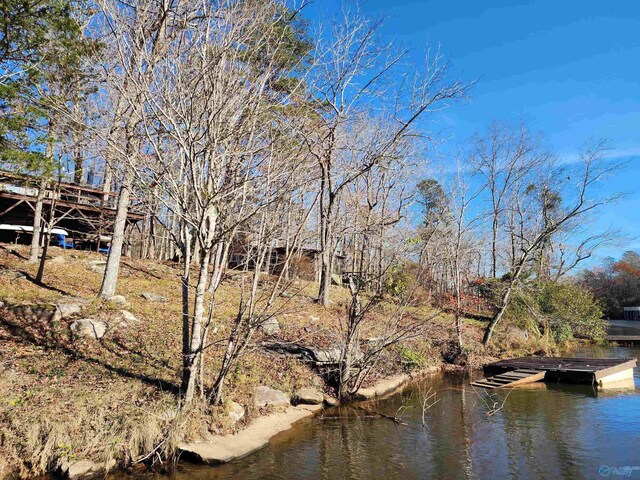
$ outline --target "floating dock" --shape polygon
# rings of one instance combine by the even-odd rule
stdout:
[[[605,388],[623,386],[629,383],[633,384],[633,369],[637,364],[637,358],[575,358],[553,357],[522,357],[513,359],[507,359],[485,365],[484,370],[485,378],[472,382],[472,385],[484,388],[508,388],[543,380],[548,381],[590,384]]]

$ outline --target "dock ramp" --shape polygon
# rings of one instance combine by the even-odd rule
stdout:
[[[471,383],[471,385],[488,389],[505,388],[509,388],[531,383],[543,380],[546,372],[544,370],[528,369],[516,369],[511,371],[480,379]]]

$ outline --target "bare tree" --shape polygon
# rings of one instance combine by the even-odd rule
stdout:
[[[189,14],[192,4],[175,2],[171,0],[141,0],[127,4],[109,0],[98,0],[101,14],[98,18],[104,33],[104,40],[109,46],[109,56],[104,69],[106,73],[105,83],[109,86],[113,108],[111,123],[105,138],[109,148],[105,169],[105,190],[110,187],[112,172],[121,169],[121,177],[110,249],[99,296],[107,299],[115,294],[120,263],[123,247],[135,167],[141,152],[139,125],[142,119],[143,102],[141,89],[165,53],[168,43],[179,33],[194,14]]]
[[[454,299],[454,321],[458,354],[462,354],[463,348],[462,322],[466,310],[464,289],[468,283],[473,271],[472,267],[477,258],[478,247],[477,240],[474,236],[474,231],[484,216],[483,212],[474,204],[483,191],[484,187],[472,187],[469,179],[465,177],[464,167],[457,161],[457,172],[451,188],[450,200],[451,206],[449,210],[451,215],[449,234],[448,259],[451,271],[452,287]]]
[[[598,182],[619,168],[620,164],[604,158],[605,146],[604,141],[589,146],[581,153],[578,168],[557,167],[553,172],[540,173],[537,183],[528,185],[522,194],[529,197],[528,203],[520,202],[513,207],[518,209],[517,214],[522,220],[522,227],[516,234],[522,246],[513,269],[509,274],[508,280],[494,315],[486,328],[483,340],[485,345],[490,342],[496,327],[500,323],[509,304],[512,293],[523,272],[529,265],[535,252],[556,233],[570,224],[584,223],[600,206],[616,201],[620,195],[598,196],[595,190]],[[549,176],[566,179],[562,182],[562,203],[556,208],[548,209],[547,183],[545,179]]]
[[[495,278],[498,273],[500,219],[506,208],[505,204],[511,192],[517,184],[541,163],[546,156],[538,152],[538,140],[532,137],[527,128],[522,125],[517,129],[495,123],[490,126],[486,137],[476,136],[473,142],[473,148],[472,163],[484,179],[488,191],[492,214],[491,235],[491,276]]]
[[[452,101],[465,95],[470,86],[456,81],[447,81],[447,65],[439,54],[427,56],[423,70],[411,72],[403,63],[407,56],[407,51],[397,51],[392,44],[385,44],[378,37],[380,23],[346,12],[343,19],[331,23],[329,31],[321,35],[308,80],[312,100],[313,116],[298,130],[319,170],[319,244],[321,269],[318,299],[324,305],[328,305],[332,270],[332,254],[340,240],[335,234],[333,224],[343,190],[375,166],[386,161],[388,153],[410,136],[415,134],[413,128],[428,112],[445,107]],[[349,147],[354,144],[361,126],[370,122],[385,126],[372,136],[355,156]]]
[[[166,227],[180,249],[183,263],[182,289],[183,293],[183,390],[187,403],[194,397],[204,362],[204,347],[210,324],[215,318],[214,297],[222,276],[220,266],[225,265],[230,246],[238,229],[276,202],[289,197],[290,189],[306,157],[298,156],[285,160],[273,152],[279,149],[281,110],[292,96],[272,87],[285,73],[280,55],[290,46],[290,39],[281,26],[292,13],[276,2],[239,2],[230,0],[212,5],[204,4],[189,13],[194,19],[168,43],[154,70],[138,82],[139,98],[145,105],[140,117],[145,147],[152,154],[149,163],[129,163],[130,170],[143,190],[155,189],[157,198],[178,228]],[[253,314],[257,292],[251,287],[248,300],[241,303],[240,320],[248,316],[255,322]],[[191,263],[196,267],[192,304],[191,299]],[[234,345],[223,368],[228,368],[236,354]],[[268,253],[260,250],[258,265],[262,265]],[[225,372],[215,386],[221,390]]]

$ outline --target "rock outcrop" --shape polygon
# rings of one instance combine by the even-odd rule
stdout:
[[[100,339],[107,333],[108,325],[103,321],[87,318],[85,319],[80,319],[73,322],[70,326],[71,331],[77,335],[94,339]]]
[[[244,418],[245,414],[245,408],[237,402],[231,402],[228,407],[228,415],[231,420],[234,424]]]
[[[323,393],[316,389],[307,387],[299,390],[294,394],[294,404],[304,404],[317,405],[323,403]]]
[[[276,317],[270,317],[263,322],[260,326],[260,329],[267,335],[272,336],[280,333],[280,325]]]
[[[262,407],[269,406],[273,407],[290,406],[290,398],[286,393],[266,386],[259,386],[256,391],[255,404],[258,407]]]
[[[168,301],[167,297],[151,292],[143,292],[141,295],[144,299],[151,302],[164,303],[168,302]]]

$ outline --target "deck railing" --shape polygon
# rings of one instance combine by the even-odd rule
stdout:
[[[111,192],[106,192],[100,189],[68,182],[55,181],[51,183],[45,194],[45,198],[58,200],[73,204],[84,205],[100,209],[104,208],[114,210],[117,202],[117,193]],[[31,197],[36,197],[38,193],[38,179],[32,176],[5,171],[0,171],[0,192],[5,192],[11,195]],[[141,204],[134,195],[132,201],[130,208],[131,213],[142,214],[143,212]]]

